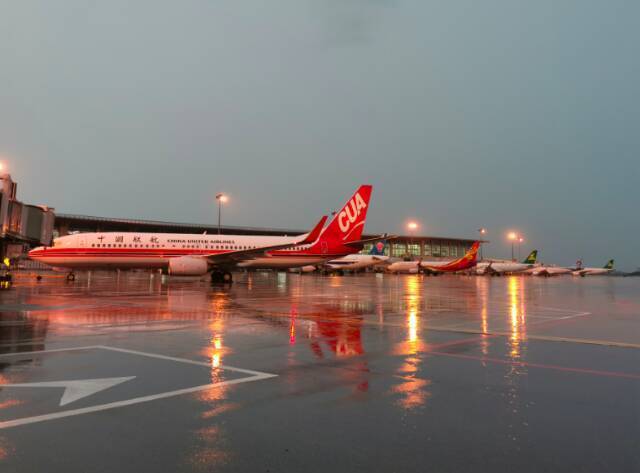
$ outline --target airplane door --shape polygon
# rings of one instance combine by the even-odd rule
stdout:
[[[322,254],[327,254],[328,252],[328,245],[326,241],[322,241],[321,244],[321,250]]]

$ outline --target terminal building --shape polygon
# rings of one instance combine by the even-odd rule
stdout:
[[[0,178],[0,257],[17,258],[26,252],[29,247],[41,245],[51,245],[55,216],[53,209],[46,206],[24,204],[17,199],[17,184],[11,178],[10,174],[2,174]]]
[[[54,235],[61,236],[78,232],[147,232],[168,233],[217,234],[219,230],[221,234],[252,235],[290,236],[304,234],[307,230],[293,229],[282,229],[224,225],[219,228],[215,225],[170,222],[146,220],[109,218],[80,215],[64,214],[56,214]],[[430,236],[411,236],[401,235],[389,241],[384,253],[391,257],[417,259],[422,258],[445,259],[461,257],[471,246],[475,240],[467,238],[457,238]],[[369,252],[371,244],[364,246],[363,252]],[[374,237],[379,235],[363,235],[363,239]]]

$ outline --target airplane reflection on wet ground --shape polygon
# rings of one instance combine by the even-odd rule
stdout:
[[[637,278],[552,279],[367,275],[342,277],[257,273],[238,276],[232,287],[212,286],[200,281],[166,281],[140,273],[96,273],[72,283],[52,278],[40,282],[20,277],[12,290],[0,292],[0,386],[0,441],[0,471],[314,471],[318,470],[425,471],[640,471],[638,391],[640,386],[640,292]],[[79,415],[64,418],[65,408],[58,405],[62,390],[13,388],[9,384],[102,379],[125,376],[134,380],[78,400]],[[26,417],[42,419],[33,424],[3,429],[5,422]],[[212,383],[218,386],[170,396],[160,394]],[[242,369],[269,374],[246,383]],[[149,402],[132,405],[127,399],[147,397]],[[192,360],[198,363],[188,368],[173,361]],[[97,404],[115,408],[96,411]],[[64,351],[71,347],[89,347],[84,350]],[[122,349],[96,351],[101,346]]]

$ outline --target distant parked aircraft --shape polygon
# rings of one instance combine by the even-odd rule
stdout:
[[[572,272],[573,275],[578,276],[584,277],[590,275],[601,275],[608,274],[613,271],[614,267],[614,259],[610,259],[604,267],[600,268],[579,268]]]
[[[434,275],[442,273],[463,271],[474,267],[477,263],[477,254],[480,244],[479,242],[474,242],[472,246],[463,257],[449,261],[426,261],[422,260],[414,261],[401,261],[395,262],[387,266],[387,271],[395,273],[406,273],[415,274],[421,272]]]
[[[425,273],[437,274],[439,273],[463,271],[471,268],[477,266],[477,254],[480,247],[480,242],[476,240],[464,256],[455,260],[447,262],[439,261],[421,261],[420,266]]]
[[[476,267],[476,273],[480,275],[488,274],[501,275],[507,273],[519,273],[533,267],[536,262],[538,250],[533,250],[523,261],[522,263],[514,262],[495,262],[491,261],[487,262],[483,261],[478,263]]]
[[[386,240],[382,240],[374,244],[368,254],[353,254],[329,261],[323,265],[323,269],[330,272],[339,271],[358,271],[384,263],[390,258],[384,254],[386,246]]]
[[[567,274],[571,274],[574,269],[565,267],[549,265],[542,265],[540,266],[536,266],[531,268],[526,271],[529,274],[536,276],[543,276],[547,277]]]

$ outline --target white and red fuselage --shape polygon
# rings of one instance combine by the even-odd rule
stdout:
[[[477,253],[480,246],[480,242],[476,241],[463,257],[452,260],[444,261],[398,261],[391,264],[387,267],[387,271],[394,273],[405,273],[416,274],[421,271],[432,274],[445,273],[453,273],[467,270],[477,265]]]
[[[290,237],[234,235],[210,235],[146,233],[105,232],[107,233],[84,233],[65,236],[55,239],[53,247],[39,247],[29,253],[30,258],[55,267],[78,269],[105,269],[122,268],[159,269],[168,267],[170,259],[184,256],[206,258],[210,256],[242,250],[285,244],[295,240]],[[352,248],[334,249],[335,253],[329,251],[329,245],[325,246],[326,252],[310,244],[286,250],[279,250],[268,252],[263,256],[236,263],[238,267],[263,268],[288,268],[320,263],[345,255]]]
[[[166,269],[172,274],[192,275],[205,273],[210,270],[241,268],[266,268],[277,269],[319,264],[357,252],[363,247],[359,243],[365,223],[372,187],[362,184],[326,227],[322,229],[326,216],[322,219],[310,233],[300,236],[224,235],[118,232],[82,233],[56,238],[52,247],[39,247],[29,252],[30,258],[54,267],[76,269]]]

